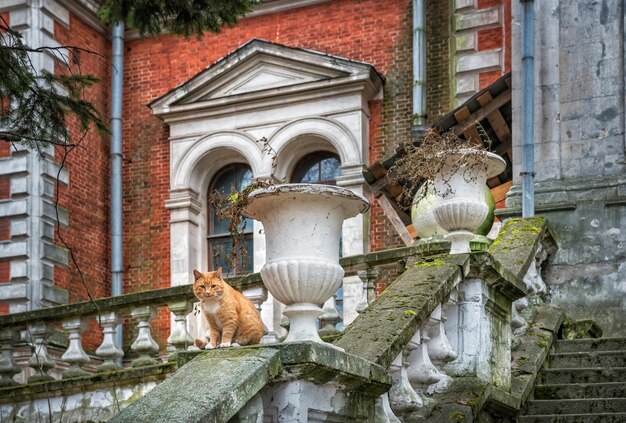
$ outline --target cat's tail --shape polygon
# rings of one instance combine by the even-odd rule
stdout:
[[[208,343],[206,339],[200,339],[196,338],[194,342],[195,344],[199,349],[204,350],[206,346]]]

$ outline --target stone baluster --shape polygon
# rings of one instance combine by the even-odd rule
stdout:
[[[412,345],[409,349],[407,372],[407,377],[413,387],[426,387],[439,381],[442,375],[433,364],[430,359],[428,351],[428,343],[430,339],[424,331],[418,330],[411,340]]]
[[[411,386],[407,374],[407,362],[404,358],[405,353],[401,352],[394,360],[390,367],[390,372],[392,381],[392,385],[389,391],[389,400],[391,408],[395,414],[400,414],[417,410],[423,406],[423,401]]]
[[[136,339],[135,339],[130,348],[140,356],[131,362],[131,367],[137,367],[149,365],[154,365],[158,363],[151,355],[158,353],[159,347],[152,337],[151,332],[151,326],[150,321],[156,316],[156,310],[154,306],[141,306],[133,309],[130,316],[137,322],[138,332]]]
[[[170,335],[167,340],[169,345],[173,346],[174,350],[172,354],[169,355],[168,360],[174,360],[176,352],[181,351],[185,351],[190,346],[194,345],[194,341],[187,329],[187,315],[191,312],[193,305],[192,301],[188,300],[182,300],[168,303],[168,307],[170,311],[174,316],[174,321]]]
[[[9,328],[0,330],[0,387],[12,386],[18,384],[13,378],[13,376],[21,372],[21,368],[15,364],[13,356],[13,349],[15,344],[19,342],[20,339],[19,330]]]
[[[457,354],[450,344],[445,331],[445,323],[446,319],[443,313],[441,304],[435,308],[429,317],[429,321],[426,325],[426,330],[430,336],[430,340],[427,344],[428,351],[430,360],[441,373],[439,381],[428,389],[428,393],[437,392],[444,392],[449,386],[452,381],[452,379],[442,371],[444,366],[457,358]]]
[[[360,301],[356,307],[356,311],[361,314],[375,298],[375,285],[380,273],[379,269],[375,268],[369,268],[367,269],[358,271],[357,274],[361,280],[363,284],[363,289],[362,296]]]
[[[52,376],[48,374],[48,371],[54,368],[56,364],[55,360],[50,357],[48,351],[48,339],[54,328],[48,323],[36,322],[38,323],[29,324],[27,330],[27,339],[33,350],[33,354],[28,361],[28,365],[35,370],[35,373],[28,378],[28,383],[36,382],[54,380]]]
[[[78,316],[67,319],[62,322],[63,327],[68,333],[69,344],[67,349],[61,358],[65,362],[69,363],[70,367],[62,373],[62,379],[80,377],[88,375],[88,372],[81,369],[81,365],[88,363],[90,360],[89,356],[86,354],[82,346],[82,334],[86,328],[86,324],[81,317]]]
[[[253,303],[259,314],[262,318],[262,305],[268,298],[268,293],[267,289],[263,286],[260,286],[243,290],[243,295],[247,298]],[[263,322],[263,331],[264,335],[261,342],[264,343],[275,343],[277,340],[276,336],[274,332],[269,330],[264,321]]]
[[[402,423],[398,418],[393,412],[391,408],[389,398],[389,394],[385,392],[379,399],[376,405],[375,414],[375,421],[381,423]]]
[[[334,295],[324,303],[322,310],[322,314],[319,316],[320,328],[317,333],[321,336],[326,336],[333,335],[338,333],[336,326],[337,323],[341,322],[341,317],[337,311]]]
[[[459,292],[459,297],[457,306],[458,322],[457,338],[458,340],[457,347],[458,355],[456,359],[445,366],[446,373],[452,376],[470,376],[475,375],[478,357],[480,356],[481,352],[480,344],[484,335],[481,331],[481,325],[483,325],[482,301],[483,295],[480,279],[469,279],[464,281],[458,286]]]
[[[102,359],[103,363],[96,367],[96,371],[101,372],[114,371],[122,368],[117,361],[124,356],[123,351],[117,346],[116,337],[117,327],[121,320],[120,316],[115,312],[105,312],[98,316],[99,323],[102,328],[103,335],[103,339],[101,344],[95,352],[96,356]]]

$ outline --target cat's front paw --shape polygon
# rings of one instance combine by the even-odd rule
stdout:
[[[226,343],[228,342],[223,342],[219,345],[219,349],[220,348],[230,347],[231,345],[231,343],[230,342]]]
[[[216,346],[212,343],[208,342],[204,349],[209,350],[216,348]]]

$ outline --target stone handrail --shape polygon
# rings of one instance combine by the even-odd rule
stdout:
[[[545,287],[540,280],[538,268],[555,246],[545,218],[528,219],[512,219],[504,224],[498,236],[488,250],[458,255],[418,255],[407,266],[407,270],[384,291],[377,300],[369,305],[334,343],[346,351],[388,368],[392,376],[392,386],[387,397],[383,397],[380,406],[387,413],[389,422],[395,420],[394,412],[406,418],[414,413],[421,416],[441,414],[442,421],[451,417],[445,415],[442,407],[426,407],[436,396],[457,395],[469,392],[467,388],[459,389],[456,379],[467,381],[469,377],[477,381],[472,389],[479,388],[502,408],[516,403],[511,396],[511,350],[513,329],[519,336],[520,311],[530,306],[526,295],[545,292]],[[490,403],[484,400],[478,406]]]

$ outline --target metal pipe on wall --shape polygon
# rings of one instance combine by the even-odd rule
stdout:
[[[123,250],[122,227],[122,102],[123,74],[124,22],[117,22],[112,29],[112,66],[111,109],[111,138],[110,149],[111,171],[110,185],[111,197],[110,207],[111,229],[111,296],[120,296],[123,292]],[[117,331],[117,339],[118,347],[122,346],[121,324]]]
[[[414,131],[417,127],[426,125],[426,93],[425,89],[426,69],[426,59],[425,57],[426,43],[424,28],[425,14],[424,0],[413,0],[413,121]]]
[[[522,178],[522,217],[534,217],[534,146],[534,0],[521,0],[521,22],[522,44],[521,48],[522,60],[521,80],[522,84],[522,123],[521,127],[522,145],[522,161],[520,174]]]

